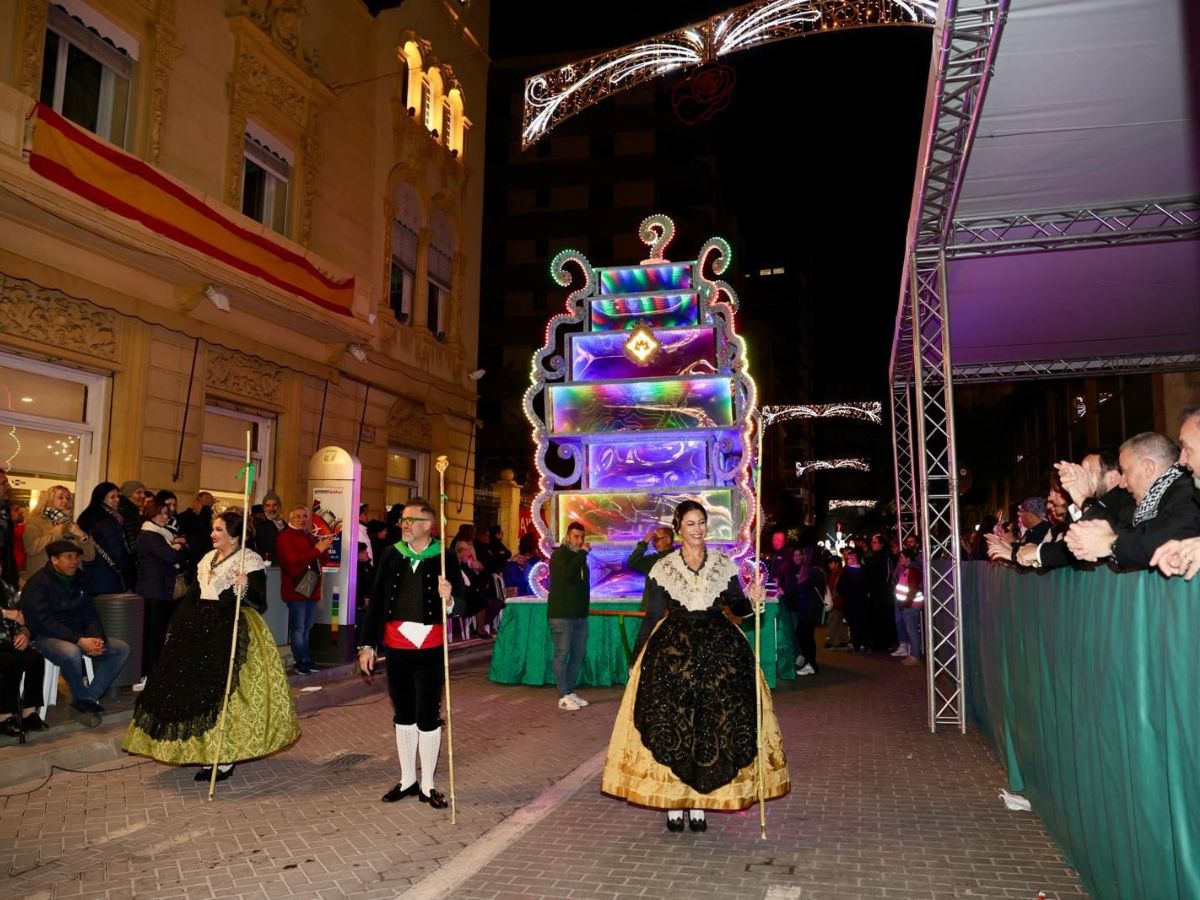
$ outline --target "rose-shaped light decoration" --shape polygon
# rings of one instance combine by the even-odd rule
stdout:
[[[690,126],[709,119],[726,109],[731,101],[736,78],[734,70],[723,63],[713,62],[698,67],[675,86],[672,95],[672,103],[678,119],[684,124]]]

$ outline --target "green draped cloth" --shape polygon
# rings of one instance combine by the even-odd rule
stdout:
[[[1190,583],[1149,572],[1120,574],[1104,569],[1093,571],[1018,572],[982,563],[964,563],[962,592],[966,687],[969,713],[996,748],[1007,769],[1010,790],[1024,793],[1092,895],[1098,898],[1188,900],[1200,899],[1200,658],[1195,641],[1200,637],[1200,578]]]
[[[546,603],[532,598],[513,598],[506,603],[495,642],[489,673],[489,680],[502,684],[553,685],[553,643],[546,612]],[[623,625],[629,646],[634,646],[642,620],[638,617],[594,616],[589,617],[587,652],[580,676],[580,685],[594,687],[624,685],[628,679],[629,662],[619,628]],[[768,686],[775,688],[778,679],[795,680],[795,641],[788,615],[775,602],[768,602],[761,643],[761,663]],[[629,602],[591,602],[592,610],[635,611],[640,608],[640,599]],[[748,618],[742,629],[753,642],[753,629]]]

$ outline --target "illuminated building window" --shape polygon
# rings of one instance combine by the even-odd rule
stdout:
[[[393,445],[388,448],[385,488],[385,503],[388,508],[397,503],[405,503],[414,496],[421,496],[424,492],[422,487],[428,466],[428,454],[422,451]]]
[[[202,453],[200,471],[200,489],[213,493],[218,510],[233,506],[241,507],[243,495],[243,481],[239,475],[245,462],[246,432],[251,431],[251,458],[255,468],[255,481],[251,503],[258,502],[272,482],[271,462],[272,458],[272,439],[275,423],[274,417],[208,404],[204,411],[202,434]]]
[[[414,277],[413,273],[398,256],[393,255],[391,264],[389,294],[389,305],[398,322],[405,323],[410,321],[412,312],[412,300]]]
[[[77,15],[68,14],[62,6],[52,4],[48,11],[40,97],[40,101],[80,126],[121,147],[126,147],[132,78],[139,48],[136,40],[89,8],[77,3],[72,5]]]

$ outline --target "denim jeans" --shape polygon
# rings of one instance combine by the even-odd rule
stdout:
[[[586,653],[588,629],[588,618],[553,618],[549,620],[554,645],[553,668],[556,686],[560,697],[573,693],[575,689]]]
[[[903,620],[910,647],[909,652],[911,656],[924,656],[924,647],[922,639],[923,625],[923,609],[915,607],[903,609]]]
[[[910,653],[911,651],[911,642],[908,636],[904,614],[904,608],[897,603],[894,608],[894,615],[896,627],[898,644],[902,644],[906,643],[910,644]]]
[[[290,637],[290,644],[295,665],[299,668],[313,666],[309,650],[309,634],[314,622],[318,600],[295,600],[287,601],[288,611],[288,625]]]
[[[130,652],[130,647],[123,641],[113,638],[106,639],[104,652],[92,657],[94,677],[89,685],[84,686],[82,669],[84,653],[78,645],[61,639],[43,637],[35,640],[34,645],[40,654],[50,663],[59,666],[69,685],[73,703],[82,700],[99,701],[120,672]]]

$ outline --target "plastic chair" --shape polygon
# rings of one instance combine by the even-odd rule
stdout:
[[[60,667],[45,659],[45,665],[43,687],[43,705],[39,709],[39,715],[44,721],[48,707],[56,704],[58,691],[58,683]],[[83,659],[83,665],[85,672],[86,680],[89,684],[94,678],[94,671],[92,659],[84,654]]]

